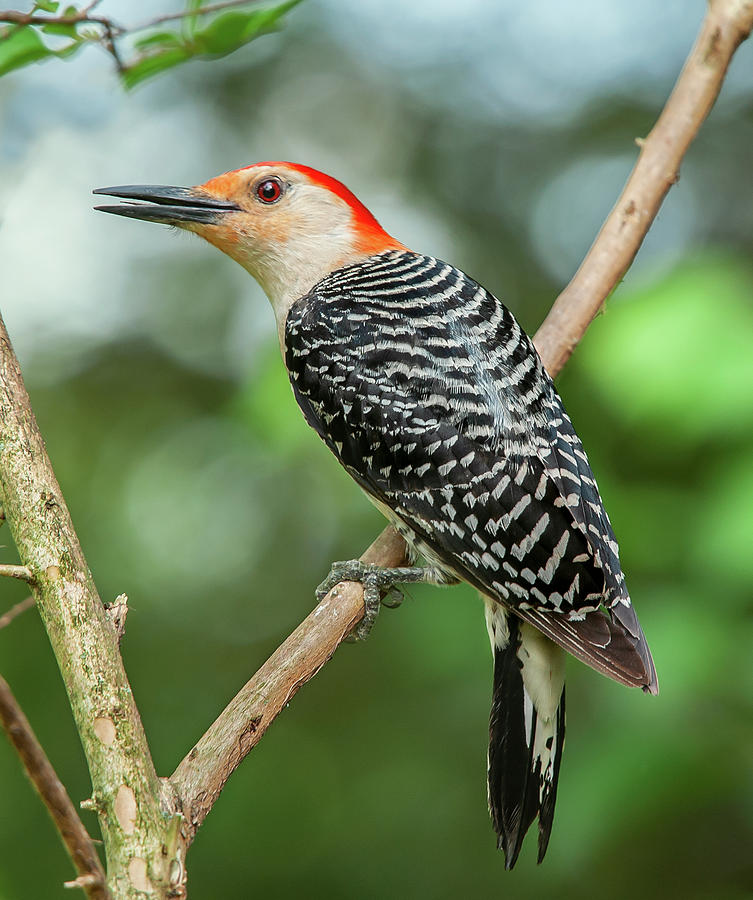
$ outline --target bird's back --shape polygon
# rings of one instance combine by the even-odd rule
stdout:
[[[406,251],[389,251],[332,273],[292,306],[285,329],[286,359],[295,395],[307,419],[354,478],[391,516],[409,540],[433,561],[511,609],[592,666],[626,683],[655,687],[653,665],[626,590],[615,539],[583,447],[532,344],[505,305],[461,271],[439,260]]]

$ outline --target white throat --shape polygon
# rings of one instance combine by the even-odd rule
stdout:
[[[268,237],[263,241],[253,242],[237,256],[238,260],[260,284],[269,298],[275,314],[280,342],[283,347],[285,324],[291,305],[331,272],[364,258],[366,254],[356,249],[352,211],[345,202],[315,187],[298,183],[290,192],[288,213],[276,225],[268,230]]]

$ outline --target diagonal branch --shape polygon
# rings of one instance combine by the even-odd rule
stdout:
[[[648,137],[638,142],[641,147],[640,156],[617,202],[604,223],[595,241],[572,280],[559,296],[536,335],[535,341],[540,354],[551,374],[556,375],[566,363],[588,326],[622,278],[634,259],[669,189],[678,181],[681,161],[716,100],[735,50],[748,37],[753,26],[753,2],[749,0],[711,0],[699,34],[672,93]]]
[[[0,615],[0,630],[6,627],[21,614],[35,605],[35,601],[33,596],[29,596],[23,600],[18,602],[2,615]]]
[[[49,812],[79,875],[77,881],[91,900],[110,900],[111,896],[105,885],[105,875],[91,837],[81,821],[76,810],[6,681],[0,675],[0,721],[17,753],[29,777]]]
[[[363,616],[363,593],[360,585],[351,582],[338,584],[318,605],[305,621],[296,629],[234,698],[177,768],[170,781],[182,803],[184,835],[189,843],[216,800],[230,775],[261,738],[269,725],[304,683],[316,674],[330,658],[344,638],[348,636]],[[364,562],[397,565],[403,560],[406,545],[393,529],[387,528],[361,557]]]
[[[640,157],[624,190],[571,283],[562,291],[534,339],[543,363],[553,377],[559,373],[592,320],[631,264],[670,187],[677,181],[680,162],[715,101],[734,52],[753,28],[753,0],[711,0],[697,39],[673,91],[653,130],[643,143]],[[267,727],[298,689],[317,673],[364,614],[362,586],[347,582],[335,587],[242,689],[177,768],[170,781],[182,797],[188,842],[204,819],[230,774],[260,739]],[[361,559],[387,567],[403,565],[406,546],[391,528],[386,528]]]

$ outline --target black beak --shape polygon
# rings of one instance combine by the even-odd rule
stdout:
[[[242,209],[237,204],[219,199],[197,188],[190,188],[166,186],[132,185],[96,189],[92,193],[145,202],[128,204],[97,206],[96,210],[164,224],[178,224],[182,222],[194,222],[204,224],[217,224],[225,214]]]

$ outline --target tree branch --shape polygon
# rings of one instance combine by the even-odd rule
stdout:
[[[161,789],[119,651],[115,629],[99,597],[45,449],[4,324],[0,316],[0,495],[18,554],[33,577],[32,590],[61,672],[91,773],[94,803],[98,811],[107,856],[109,885],[117,897],[164,897],[163,886],[170,884],[173,857],[163,849],[167,822],[161,807]]]
[[[260,0],[222,0],[223,1],[202,6],[196,9],[189,9],[170,14],[162,15],[145,22],[127,28],[126,32],[136,32],[145,30],[167,22],[180,20],[189,17],[206,15],[232,8],[251,4]]]
[[[51,26],[58,27],[66,27],[82,25],[95,25],[100,31],[86,37],[89,41],[101,44],[113,59],[118,73],[122,75],[136,63],[132,61],[128,66],[124,63],[118,48],[118,39],[127,35],[145,31],[168,22],[186,19],[194,19],[234,7],[246,6],[259,2],[259,0],[224,0],[194,9],[190,8],[171,14],[162,15],[132,26],[124,26],[105,16],[92,14],[94,9],[99,5],[100,0],[96,0],[83,8],[59,15],[45,13],[34,10],[27,12],[12,10],[0,10],[0,24],[7,24],[19,27],[33,26],[43,28]]]
[[[91,837],[81,821],[77,812],[6,681],[0,675],[0,722],[19,756],[28,776],[48,810],[52,818],[81,879],[80,885],[91,900],[111,900],[111,895],[105,886],[105,875]]]
[[[7,612],[0,616],[0,630],[6,627],[16,618],[28,609],[32,608],[35,604],[34,596],[30,596],[12,606]]]
[[[169,780],[182,803],[184,837],[189,844],[216,800],[230,775],[261,738],[270,724],[303,684],[315,675],[330,658],[344,638],[348,636],[364,615],[363,594],[360,584],[346,582],[338,585],[322,600],[304,622],[296,629],[234,698],[177,768]],[[387,528],[361,557],[364,562],[393,566],[400,565],[404,561],[405,544],[392,528]]]
[[[641,154],[622,194],[572,281],[559,296],[533,340],[545,366],[553,378],[559,373],[597,312],[617,285],[634,258],[670,187],[677,181],[680,162],[717,97],[733,54],[753,28],[753,0],[711,0],[702,28],[673,91],[654,128],[642,144]],[[186,836],[189,842],[211,808],[230,774],[260,739],[275,717],[300,687],[313,677],[364,615],[363,592],[359,584],[347,583],[336,586],[241,690],[176,769],[170,781],[182,797]],[[361,558],[365,561],[387,567],[403,565],[407,547],[391,527],[387,527]]]
[[[35,12],[23,12],[15,10],[0,10],[0,23],[22,26],[67,26],[85,24],[102,26],[112,38],[147,30],[158,25],[191,17],[199,17],[235,7],[246,6],[259,2],[259,0],[225,0],[219,2],[170,14],[162,15],[132,26],[121,26],[109,17],[90,14],[99,3],[91,3],[87,6],[72,13],[58,15]]]
[[[749,35],[753,26],[753,2],[749,0],[710,0],[708,11],[698,36],[673,91],[653,129],[645,140],[640,141],[640,156],[619,198],[574,277],[558,297],[536,336],[536,345],[551,374],[557,374],[565,364],[590,323],[632,263],[668,191],[679,179],[680,163],[717,98],[734,51]]]
[[[27,566],[6,564],[0,564],[0,576],[15,578],[30,583],[33,579],[32,573]]]

